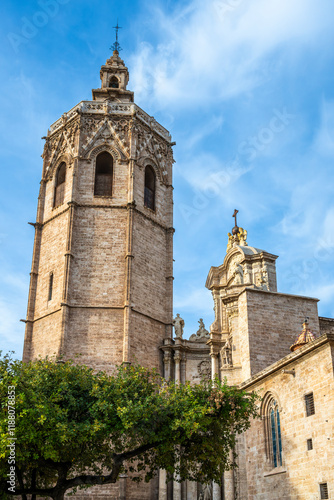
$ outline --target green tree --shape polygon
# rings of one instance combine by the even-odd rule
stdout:
[[[0,436],[0,491],[6,491],[5,496],[20,495],[24,500],[29,495],[63,499],[66,491],[90,486],[115,483],[120,473],[128,472],[134,481],[149,481],[160,468],[165,469],[169,478],[175,473],[181,481],[187,479],[204,483],[213,480],[219,483],[223,471],[235,466],[230,459],[230,451],[234,445],[236,435],[249,427],[251,418],[257,417],[256,396],[219,383],[204,382],[198,385],[182,384],[168,384],[154,371],[137,366],[119,366],[111,376],[103,372],[95,373],[89,367],[71,362],[57,362],[51,359],[39,360],[26,364],[13,360],[7,355],[0,359]],[[15,430],[11,425],[15,409]],[[15,454],[15,465],[9,463]]]

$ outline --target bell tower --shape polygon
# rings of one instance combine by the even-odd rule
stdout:
[[[113,54],[100,69],[101,88],[92,90],[92,101],[82,101],[52,124],[45,139],[42,176],[35,227],[35,236],[23,356],[25,361],[41,356],[53,355],[71,358],[78,354],[80,361],[98,369],[110,370],[114,364],[137,360],[140,364],[161,369],[159,349],[164,337],[172,337],[173,258],[172,251],[173,228],[172,147],[171,137],[168,131],[134,103],[133,92],[127,90],[129,72],[118,52],[117,46]]]

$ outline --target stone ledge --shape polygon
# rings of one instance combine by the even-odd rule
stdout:
[[[288,472],[287,471],[287,469],[283,467],[277,467],[268,472],[263,475],[265,477],[267,477],[284,473]]]

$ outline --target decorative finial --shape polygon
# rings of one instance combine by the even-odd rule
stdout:
[[[239,227],[237,225],[237,213],[240,212],[236,209],[235,209],[233,214],[232,217],[234,217],[235,221],[235,225],[232,230],[232,233],[234,236],[238,234],[239,232]]]
[[[116,35],[116,40],[112,46],[111,45],[110,50],[116,51],[117,53],[121,51],[122,49],[118,41],[118,30],[123,28],[118,25],[118,18],[117,20],[117,25],[112,29],[115,29]]]

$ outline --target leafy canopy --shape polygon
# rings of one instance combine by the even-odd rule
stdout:
[[[8,427],[8,386],[15,386],[16,436],[15,461],[16,495],[34,494],[48,496],[55,499],[62,498],[67,490],[95,485],[116,482],[120,473],[128,472],[133,480],[151,480],[159,468],[166,469],[168,478],[176,474],[180,481],[188,479],[204,483],[213,480],[220,483],[223,471],[235,466],[230,459],[230,451],[234,446],[236,435],[249,427],[251,418],[257,417],[256,396],[218,382],[203,382],[198,385],[166,383],[155,371],[136,366],[118,366],[111,375],[103,372],[96,373],[90,368],[70,361],[59,362],[49,359],[40,359],[27,364],[11,360],[9,355],[0,358],[0,490],[13,494],[8,488],[9,454],[8,442],[11,437]]]

